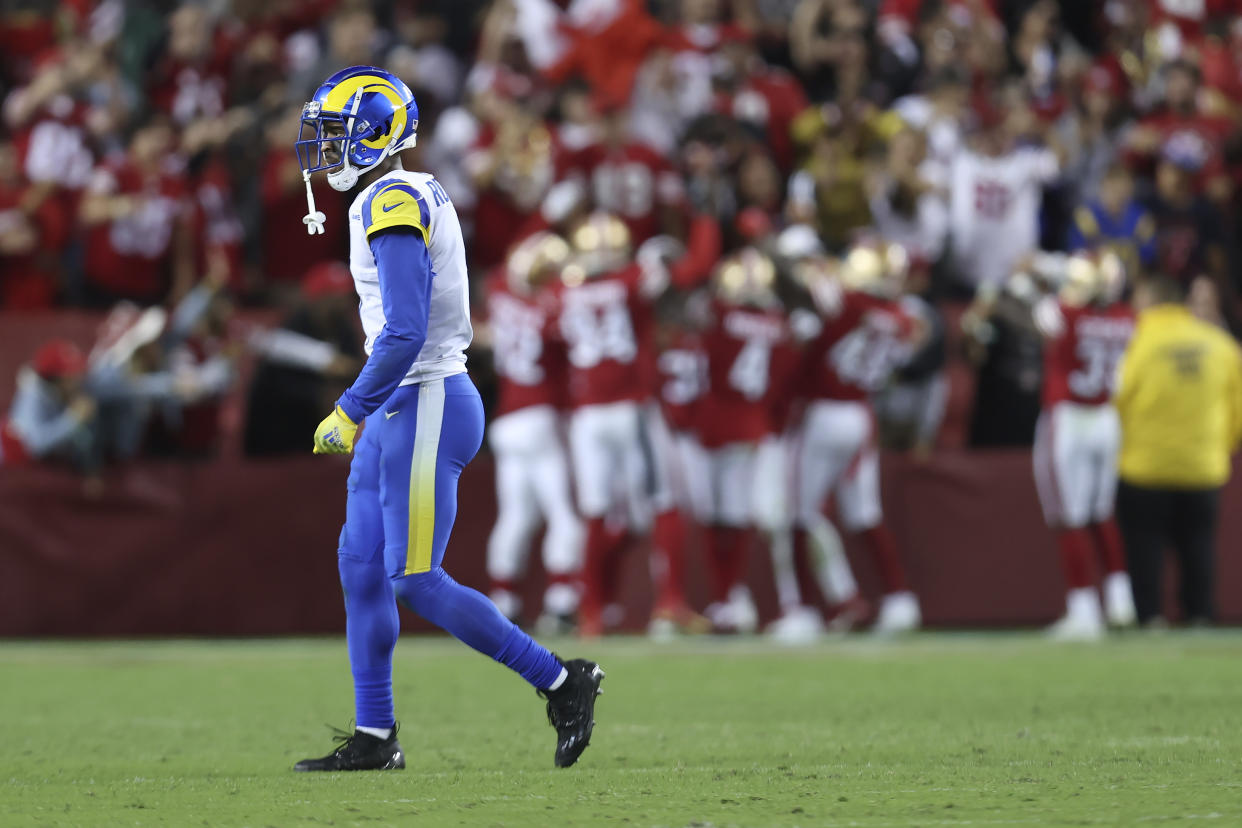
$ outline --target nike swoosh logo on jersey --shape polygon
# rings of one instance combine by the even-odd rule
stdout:
[[[385,205],[382,208],[383,212],[387,212],[401,205],[403,203],[401,202]]]
[[[399,411],[386,411],[385,416],[386,420],[391,418],[399,413]]]

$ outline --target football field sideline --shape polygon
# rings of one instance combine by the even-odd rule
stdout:
[[[578,825],[691,826],[1126,825],[1180,821],[1242,826],[1242,632],[1209,631],[1122,636],[1098,645],[1056,645],[1030,633],[928,633],[893,641],[854,636],[799,649],[755,638],[687,639],[657,644],[641,638],[552,642],[562,655],[595,657],[608,670],[592,745],[575,769],[552,768],[553,733],[544,720],[542,704],[520,679],[445,637],[406,637],[397,647],[394,684],[408,770],[381,774],[302,775],[289,770],[296,759],[328,752],[332,743],[325,723],[346,727],[353,706],[343,639],[0,641],[0,826]]]

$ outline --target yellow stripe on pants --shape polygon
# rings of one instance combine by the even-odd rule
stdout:
[[[433,555],[436,501],[436,469],[445,399],[443,380],[435,380],[420,385],[417,405],[415,437],[411,465],[409,504],[409,524],[407,540],[407,560],[404,575],[427,572],[431,569]]]

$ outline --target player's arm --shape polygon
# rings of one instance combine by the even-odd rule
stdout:
[[[382,405],[402,382],[422,347],[426,337],[433,276],[427,242],[426,209],[412,186],[402,183],[395,186],[381,187],[363,208],[371,250],[376,260],[385,324],[372,346],[372,352],[357,379],[338,399],[336,409],[320,424],[315,437],[315,453],[349,453],[358,424]]]

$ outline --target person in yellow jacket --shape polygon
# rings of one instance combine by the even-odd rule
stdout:
[[[1166,276],[1153,276],[1136,287],[1135,302],[1140,311],[1136,329],[1123,358],[1114,402],[1122,423],[1117,516],[1125,544],[1139,623],[1149,624],[1161,618],[1161,582],[1165,547],[1172,546],[1181,562],[1181,605],[1188,624],[1210,623],[1213,616],[1214,546],[1220,490],[1231,474],[1231,456],[1242,438],[1242,350],[1227,332],[1195,317],[1186,306],[1184,285]]]

